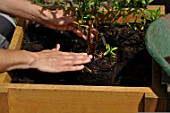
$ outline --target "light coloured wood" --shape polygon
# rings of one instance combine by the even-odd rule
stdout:
[[[145,103],[144,107],[145,105],[144,111],[147,112],[155,112],[157,107],[158,101],[158,99],[159,97],[148,96],[151,95],[149,94],[145,97]],[[153,94],[154,96],[154,93],[151,93],[152,96]]]
[[[137,87],[103,86],[90,86],[68,85],[54,85],[22,84],[14,84],[10,83],[10,76],[6,73],[0,74],[0,89],[0,105],[5,102],[3,110],[7,110],[2,112],[3,113],[61,113],[135,113],[138,111],[144,111],[151,112],[160,111],[164,111],[167,97],[166,96],[166,91],[163,86],[159,83],[160,79],[159,67],[157,67],[152,70],[154,71],[153,76],[153,82],[152,87]],[[25,27],[27,23],[23,21],[18,21],[18,26],[17,26],[9,49],[20,49],[24,32],[23,23]]]
[[[165,13],[165,6],[163,5],[148,5],[147,8],[149,10],[156,10],[160,7],[161,10],[160,15],[164,15]]]
[[[0,113],[9,113],[9,109],[7,95],[7,89],[1,87],[0,90]]]
[[[23,37],[24,33],[23,27],[17,26],[16,26],[13,36],[13,37],[9,46],[9,49],[13,50],[16,49],[14,50],[19,50],[21,47]]]
[[[160,7],[161,10],[160,15],[161,16],[165,14],[165,6],[163,5],[148,5],[147,8],[149,10],[156,10]],[[127,22],[131,23],[135,22],[135,18],[136,19],[132,13],[131,15],[130,15],[125,19],[119,18],[117,22],[122,24],[123,23],[127,23]],[[137,23],[141,23],[141,20],[142,14],[139,14],[137,20],[136,21]]]
[[[132,91],[125,91],[123,87],[119,89],[120,88],[114,87],[110,87],[110,90],[108,87],[104,86],[96,86],[92,87],[86,86],[74,86],[52,85],[33,85],[25,84],[27,85],[25,85],[7,84],[2,86],[8,88],[8,99],[10,107],[10,113],[32,113],[30,112],[39,113],[67,113],[65,112],[72,113],[135,113],[138,111],[143,111],[144,103],[143,96],[144,98],[144,94],[141,90],[141,92]],[[118,89],[115,92],[114,88]],[[136,90],[140,90],[137,87]],[[130,87],[129,90],[131,90]]]
[[[7,72],[3,72],[5,73],[1,73],[0,76],[0,83],[7,83],[11,82],[11,78]]]
[[[121,17],[120,18],[116,20],[116,22],[121,24],[125,23],[129,22],[127,23],[132,23],[136,21],[137,23],[141,23],[141,19],[142,15],[140,12],[139,14],[136,18],[133,13],[129,15],[124,19]],[[102,15],[97,16],[101,19],[96,21],[98,22],[97,23],[103,24],[101,23],[106,23],[106,20],[110,20],[114,21],[114,18],[112,14],[110,13],[107,12],[109,11],[105,11],[105,15],[104,16]],[[163,5],[148,5],[147,8],[149,10],[156,10],[160,7],[161,10],[160,15],[161,16],[165,14],[165,6]],[[128,8],[124,8],[124,10],[128,10]]]
[[[3,72],[5,73],[1,73],[0,76],[0,83],[4,83],[4,82],[6,78],[7,72]]]
[[[98,102],[100,101],[100,107],[102,108],[101,106],[105,106],[104,109],[106,109],[104,102],[103,102],[99,99],[106,98],[106,99],[103,99],[115,104],[112,108],[107,108],[107,109],[113,111],[111,110],[121,113],[122,113],[126,112],[119,107],[123,107],[127,106],[129,109],[131,108],[135,109],[139,111],[148,111],[152,112],[156,111],[156,106],[157,108],[158,101],[157,101],[159,97],[155,94],[151,88],[147,87],[126,87],[106,86],[93,86],[63,85],[45,85],[25,84],[2,84],[1,87],[3,87],[9,90],[8,94],[9,104],[10,108],[15,111],[10,113],[23,112],[14,110],[23,110],[22,108],[27,109],[24,107],[29,107],[29,109],[33,107],[30,105],[33,105],[34,110],[36,105],[39,108],[40,112],[45,105],[48,109],[48,107],[58,103],[63,103],[62,107],[66,106],[67,104],[67,97],[65,101],[62,99],[69,95],[69,99],[73,98],[77,98],[83,102],[86,102],[85,99],[89,105],[89,100],[87,99],[91,96],[88,96],[94,93],[95,96],[91,97],[91,99],[94,99],[94,103]],[[142,95],[142,99],[136,103],[132,103],[137,100],[135,95],[141,94],[139,95],[146,93],[143,100],[143,95]],[[52,107],[53,108],[46,110],[48,111],[52,113],[53,113],[54,108]],[[78,92],[75,94],[79,94],[84,96],[75,96],[74,92]],[[64,95],[64,96],[61,100],[57,98],[60,97],[61,99],[60,95]],[[90,109],[88,105],[85,105],[85,103],[79,103],[84,105]],[[129,93],[132,96],[125,98]],[[72,107],[68,111],[68,112],[73,108],[74,111],[75,107],[76,106]],[[50,98],[50,103],[45,102],[43,101],[48,101]],[[100,95],[100,92],[102,96],[95,97],[97,96],[95,95]],[[42,106],[38,104],[40,103],[44,103]],[[109,101],[110,98],[111,98],[113,98],[114,99]],[[20,103],[24,103],[24,105],[20,105]],[[63,110],[61,108],[61,107],[57,109]],[[132,112],[132,113],[137,111],[129,111]],[[125,100],[128,99],[125,103],[124,99]],[[28,101],[26,105],[25,106],[26,101]],[[139,106],[134,106],[133,104],[137,105]],[[116,106],[116,105],[120,105],[121,106]],[[87,97],[83,97],[87,95]],[[55,103],[56,101],[57,99],[57,103]],[[126,105],[127,103],[128,101],[128,105]],[[108,97],[111,96],[114,96],[112,97]]]
[[[2,87],[13,89],[20,89],[22,90],[27,89],[32,90],[30,89],[40,90],[44,90],[42,89],[46,90],[50,89],[51,90],[66,90],[83,91],[104,91],[108,92],[112,91],[119,92],[142,92],[140,93],[144,92],[149,94],[144,96],[157,98],[159,97],[155,94],[152,95],[153,91],[150,87],[131,87],[115,86],[92,86],[76,85],[55,85],[39,84],[23,84],[7,83],[3,83],[5,84],[0,84],[1,88]]]
[[[13,113],[32,113],[30,112],[39,113],[67,113],[65,112],[74,113],[125,113],[135,113],[137,112],[139,107],[139,103],[141,102],[143,97],[143,93],[127,93],[119,92],[121,93],[115,92],[102,92],[78,91],[74,91],[64,90],[60,91],[54,90],[30,90],[26,89],[26,90],[13,89],[9,89],[9,90],[10,112]]]

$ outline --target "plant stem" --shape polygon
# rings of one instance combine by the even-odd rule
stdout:
[[[88,45],[88,53],[91,53],[92,52],[93,40],[91,36],[92,32],[93,24],[93,20],[89,20],[89,24],[88,37],[89,44]]]

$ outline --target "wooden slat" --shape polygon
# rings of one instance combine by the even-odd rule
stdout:
[[[24,31],[22,27],[18,26],[16,26],[15,33],[14,31],[13,37],[9,46],[9,49],[15,50],[13,49],[18,50],[22,47],[21,46],[24,33]]]
[[[145,105],[144,111],[147,112],[155,112],[157,107],[158,102],[158,98],[160,97],[154,97],[152,96],[157,94],[151,93],[147,93],[145,97],[145,103],[144,107]]]
[[[84,91],[107,91],[107,92],[111,91],[120,92],[138,92],[153,93],[153,90],[149,87],[130,87],[114,86],[90,86],[74,85],[55,85],[39,84],[20,84],[11,83],[7,84],[1,84],[1,87],[4,87],[12,89],[27,89],[44,90],[42,89],[46,90],[50,89],[51,90],[67,90]],[[153,95],[147,95],[151,97]],[[153,97],[157,97],[156,95]]]
[[[0,113],[9,113],[9,109],[7,95],[7,89],[1,88],[0,89]]]
[[[3,72],[5,73],[0,73],[0,83],[4,83],[4,80],[5,82],[7,72]]]
[[[11,108],[15,108],[14,113],[16,112],[15,110],[20,108],[21,107],[28,107],[32,102],[33,100],[33,105],[38,107],[40,106],[39,110],[41,111],[44,106],[50,106],[57,103],[54,102],[56,101],[55,97],[59,97],[61,97],[55,93],[59,93],[57,94],[63,93],[60,95],[66,95],[62,98],[66,98],[64,97],[69,95],[67,95],[69,92],[70,98],[71,100],[72,96],[74,100],[75,96],[73,92],[77,92],[77,94],[85,93],[88,96],[94,93],[97,95],[103,92],[101,98],[103,97],[107,99],[108,96],[108,102],[110,98],[114,98],[110,100],[112,101],[114,107],[109,109],[120,113],[124,113],[124,111],[120,111],[118,110],[123,110],[119,107],[124,107],[126,106],[132,109],[135,109],[139,111],[150,111],[154,112],[156,110],[158,97],[152,90],[151,88],[147,87],[126,87],[106,86],[88,86],[68,85],[45,85],[25,84],[4,84],[3,88],[4,87],[8,87],[8,89],[12,89],[11,95],[15,95],[15,97],[12,96],[12,98],[20,98],[18,94],[24,93],[24,96],[21,98],[26,97],[28,98],[25,100],[19,100],[22,101],[31,100],[31,102],[27,102],[28,106],[23,105],[23,106],[16,104],[16,103],[15,99],[12,101],[10,96],[10,103],[14,102],[14,106],[10,104]],[[130,101],[135,101],[136,96],[134,96],[139,94],[137,93],[144,94],[145,92],[145,99],[140,101],[140,102],[135,103],[139,106],[133,105],[134,103]],[[42,106],[41,107],[38,103],[44,103],[40,100],[45,100],[43,99],[47,97],[51,97],[51,105],[50,103],[46,103]],[[61,106],[64,107],[66,103],[67,106],[67,101],[65,100],[56,100],[60,103],[65,103]],[[126,95],[127,94],[133,94],[129,97],[125,99],[124,95]],[[104,106],[104,109],[106,109],[105,105],[101,100],[100,105],[100,106]],[[84,101],[84,97],[82,96],[78,98],[80,99],[78,100]],[[36,96],[32,97],[32,95],[36,92],[34,91],[39,92]],[[42,95],[42,94],[46,94],[41,97],[38,97],[38,95]],[[115,97],[109,97],[110,94],[114,96]],[[87,103],[90,101],[86,99],[85,99]],[[116,105],[119,103],[120,106],[114,106]],[[57,95],[54,97],[51,95]],[[131,106],[129,106],[125,104],[129,104]],[[36,100],[37,102],[36,104],[35,102]],[[94,103],[92,104],[96,104],[98,103]],[[133,111],[129,111],[131,112],[133,113]],[[75,107],[76,106],[72,107],[75,108]],[[50,109],[46,110],[49,111],[49,110]],[[131,100],[127,100],[128,99],[129,99]],[[17,102],[20,103],[22,102]],[[85,106],[88,107],[90,106]],[[55,108],[50,108],[53,109]],[[60,109],[62,108],[57,108]],[[88,108],[91,109],[93,108]],[[128,108],[123,108],[126,109]],[[21,111],[16,111],[19,112]]]
[[[28,89],[29,85],[25,85],[28,87],[22,86],[20,84],[20,89],[17,85],[17,88],[11,88],[15,86],[10,85],[9,89],[8,96],[10,108],[10,113],[33,113],[31,112],[38,113],[137,113],[137,111],[143,111],[144,102],[143,98],[145,93],[141,92],[135,92],[123,91],[119,90],[119,92],[115,92],[112,87],[108,92],[108,88],[104,87],[93,87],[92,89],[89,87],[68,86],[68,87],[61,86],[57,87],[56,85],[50,85],[49,88],[45,89],[43,87],[44,85],[38,85],[38,87],[42,87],[43,88],[38,89],[37,87],[33,88],[29,88]]]
[[[148,5],[147,8],[149,10],[156,10],[160,7],[161,10],[160,15],[161,16],[165,14],[165,6],[163,5]],[[131,23],[135,22],[135,18],[136,19],[132,13],[131,15],[130,15],[125,19],[119,18],[117,21],[117,22],[122,24],[123,23],[127,23],[127,22]],[[139,14],[137,20],[136,21],[137,23],[141,23],[141,18],[142,14]]]
[[[121,24],[126,23],[132,23],[136,21],[137,23],[141,23],[141,20],[142,14],[139,13],[138,17],[137,18],[136,20],[136,16],[135,18],[134,14],[132,14],[128,15],[124,20],[121,16],[120,18],[116,20],[116,22]],[[161,16],[165,14],[165,6],[163,5],[148,5],[147,8],[149,10],[156,10],[160,7],[161,10],[160,15]],[[100,17],[101,16],[102,20],[99,20],[98,23],[103,23],[104,21],[104,24],[106,20],[112,20],[113,22],[113,18],[114,18],[112,14],[108,13],[107,12],[106,10],[105,14],[106,13],[104,16],[102,15],[98,16]],[[128,8],[124,8],[124,10],[128,10]]]
[[[85,107],[86,108],[93,110],[91,107],[93,104],[98,106],[95,106],[95,109],[98,109],[104,113],[104,109],[107,109],[111,111],[105,113],[108,113],[114,111],[121,113],[127,113],[129,113],[124,111],[125,109],[132,113],[145,110],[146,111],[150,111],[154,112],[156,110],[158,99],[159,97],[153,92],[151,88],[147,87],[127,87],[105,86],[89,86],[67,85],[45,85],[25,84],[2,84],[1,87],[5,87],[5,88],[9,89],[9,91],[8,96],[11,113],[23,112],[24,109],[29,112],[32,112],[28,109],[34,110],[32,109],[37,109],[38,111],[34,113],[43,112],[44,110],[43,106],[44,108],[45,106],[45,113],[63,113],[67,111],[62,111],[64,107],[70,106],[72,106],[68,108],[68,112],[76,109],[76,105],[78,110],[79,111],[75,111],[75,113],[83,112],[81,108]],[[90,113],[94,112],[95,113],[95,111],[88,111],[84,113]],[[144,100],[143,96],[145,92],[145,98]],[[76,103],[71,102],[75,100]],[[109,106],[114,106],[112,107],[106,108]],[[96,112],[101,113],[97,110]],[[57,107],[58,111],[55,109]],[[103,101],[106,100],[106,103]],[[79,100],[81,101],[77,101],[77,99]],[[134,109],[132,110],[128,110],[130,109]],[[24,113],[28,113],[26,112],[24,111]],[[69,98],[64,98],[67,97]]]
[[[3,72],[5,73],[0,73],[0,83],[10,83],[11,82],[11,78],[7,72]]]
[[[120,18],[116,20],[116,22],[121,24],[126,23],[132,23],[136,21],[137,23],[141,23],[141,18],[142,14],[140,12],[137,18],[137,20],[133,13],[129,15],[124,19],[121,17]],[[112,14],[110,13],[107,12],[109,11],[105,11],[105,15],[103,16],[104,15],[99,15],[99,18],[101,18],[101,20],[99,20],[96,22],[101,24],[106,22],[106,20],[112,20],[112,22],[114,18]],[[148,5],[147,8],[149,10],[156,10],[160,7],[161,10],[160,15],[161,16],[165,14],[165,6],[163,5]],[[128,8],[124,8],[124,10],[128,10]]]
[[[153,90],[149,87],[124,87],[102,86],[78,86],[71,85],[73,86],[61,85],[46,85],[24,84],[13,84],[9,83],[8,77],[3,76],[0,79],[1,87],[8,89],[8,92],[6,91],[2,93],[2,89],[0,92],[0,107],[4,106],[3,113],[9,113],[8,109],[12,113],[32,113],[34,110],[34,113],[92,113],[135,113],[138,111],[151,111],[151,112],[163,110],[166,102],[165,90],[162,90],[162,86],[159,82],[159,79],[155,79],[156,76],[161,76],[156,71],[157,75],[154,74],[154,81],[152,86]],[[23,27],[17,26],[9,49],[20,49],[24,31]],[[21,21],[22,25],[25,21]],[[2,104],[5,100],[5,104],[3,105]],[[3,82],[7,81],[9,84]],[[2,109],[1,108],[0,113],[1,113]],[[7,107],[10,106],[10,109]]]
[[[148,5],[147,8],[149,10],[156,10],[160,7],[161,10],[160,15],[164,15],[165,13],[165,6],[163,5]]]

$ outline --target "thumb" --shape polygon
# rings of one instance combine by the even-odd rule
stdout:
[[[56,44],[56,46],[55,50],[59,51],[60,47],[60,44]]]

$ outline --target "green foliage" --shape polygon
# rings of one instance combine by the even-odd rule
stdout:
[[[114,58],[116,58],[116,53],[114,51],[118,49],[117,47],[112,47],[108,44],[106,44],[106,51],[102,54],[105,56],[109,54]]]
[[[119,3],[118,0],[51,0],[52,1],[56,4],[56,2],[63,2],[63,1],[71,3],[71,5],[67,6],[67,8],[66,12],[70,11],[74,11],[77,18],[77,21],[74,23],[76,23],[78,28],[81,29],[88,38],[88,45],[87,51],[88,53],[95,52],[97,47],[98,42],[102,40],[101,39],[102,37],[97,36],[96,38],[92,39],[90,34],[92,33],[92,29],[94,25],[98,24],[98,21],[103,20],[104,22],[102,23],[106,23],[109,22],[111,26],[110,28],[112,28],[112,25],[116,23],[119,18],[121,17],[124,19],[126,19],[129,15],[133,15],[135,18],[135,20],[133,24],[134,29],[136,29],[137,31],[138,27],[136,26],[141,26],[141,30],[142,30],[151,23],[157,19],[158,19],[161,11],[160,7],[158,10],[148,10],[147,7],[153,0],[119,0]],[[106,50],[103,54],[103,56],[105,56],[109,54],[114,57],[117,55],[113,52],[117,49],[116,47],[112,47],[106,43],[107,44],[103,44],[106,46]],[[45,5],[42,1],[44,0],[34,0],[36,4],[40,5],[45,7]],[[139,14],[143,14],[140,25],[137,22],[137,17],[138,19]],[[107,18],[109,19],[103,19],[104,16],[105,18],[105,10],[112,18],[113,19]],[[130,23],[124,23],[131,27],[132,24]]]
[[[122,6],[129,7],[135,7],[133,8],[138,7],[145,7],[150,4],[150,3],[154,1],[155,0],[122,0],[121,3]]]
[[[153,21],[159,18],[159,16],[161,12],[160,6],[157,10],[145,10],[141,13],[144,13],[142,14],[147,16],[145,16],[148,20]]]
[[[43,7],[45,7],[45,3],[41,2],[41,0],[35,0],[34,2],[39,5]]]

